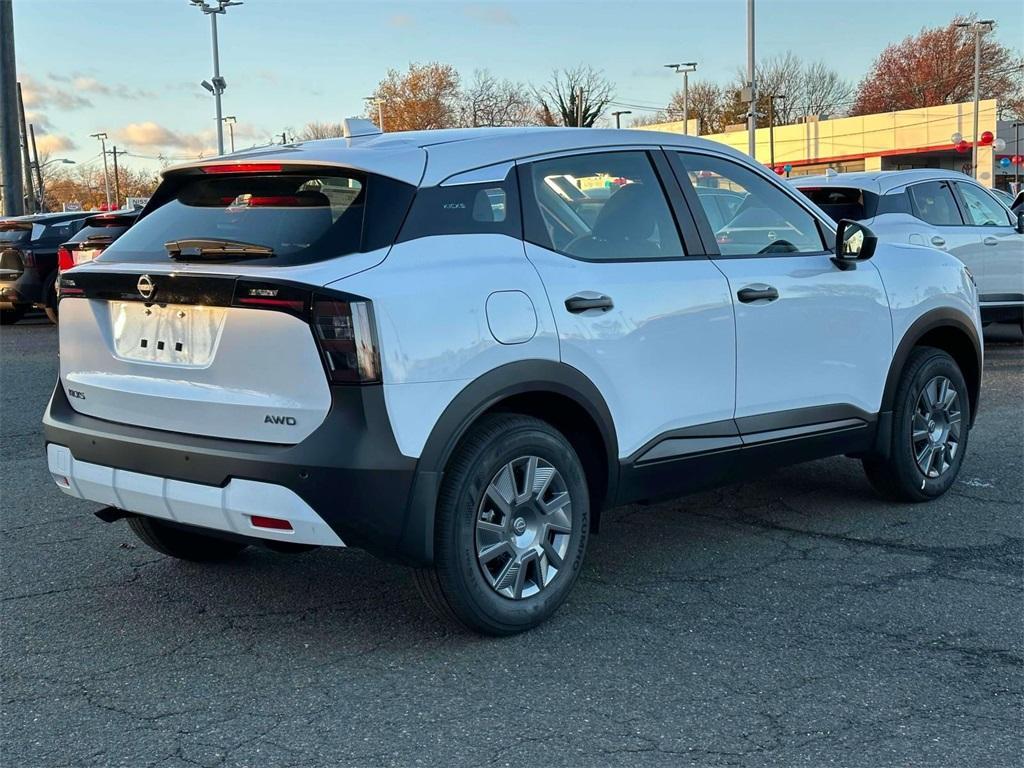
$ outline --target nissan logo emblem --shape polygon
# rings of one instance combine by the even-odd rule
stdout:
[[[156,287],[149,275],[145,274],[139,277],[137,284],[137,289],[142,298],[147,299],[151,298],[156,291]]]

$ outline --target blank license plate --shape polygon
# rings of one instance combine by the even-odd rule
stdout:
[[[122,359],[197,368],[209,366],[213,358],[226,315],[226,308],[189,305],[146,305],[140,302],[112,302],[110,307],[115,354]]]

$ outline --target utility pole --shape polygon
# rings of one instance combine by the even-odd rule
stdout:
[[[747,0],[747,80],[746,95],[749,102],[748,122],[748,153],[752,160],[756,159],[756,104],[757,98],[755,72],[756,65],[755,60],[755,15],[754,0]]]
[[[108,169],[107,160],[107,152],[105,146],[105,141],[108,135],[104,132],[89,135],[93,138],[97,138],[101,143],[101,152],[103,160],[105,193],[106,204],[109,211],[111,201]]]
[[[217,23],[217,16],[225,14],[227,7],[244,4],[239,0],[215,0],[216,5],[210,5],[204,0],[190,0],[190,2],[204,13],[210,17],[213,65],[213,76],[210,82],[202,81],[201,85],[214,96],[216,117],[218,153],[224,155],[222,108],[221,96],[226,89],[226,80],[220,75]]]
[[[583,122],[584,115],[583,102],[583,89],[582,86],[577,88],[577,127],[584,127]]]
[[[114,208],[119,210],[121,197],[120,194],[119,178],[118,167],[118,163],[117,159],[118,155],[118,151],[115,144],[112,148],[113,171],[115,191],[114,200]]]
[[[697,62],[685,62],[687,63],[666,64],[665,67],[672,69],[677,73],[683,74],[683,134],[688,136],[689,103],[688,82],[688,73],[696,71],[697,66]]]
[[[287,144],[286,132],[282,132],[281,137],[281,144],[283,145]]]
[[[616,122],[616,129],[621,129],[620,119],[621,115],[629,115],[633,112],[629,110],[623,110],[621,111],[615,111],[612,113],[615,118]]]
[[[769,97],[769,132],[770,154],[770,166],[774,172],[775,166],[774,135],[774,124],[775,120],[774,109],[774,104],[776,99],[784,99],[786,95],[772,93]]]
[[[991,30],[994,24],[994,20],[979,20],[971,23],[960,23],[956,26],[963,28],[973,28],[975,48],[974,77],[973,110],[972,170],[974,178],[978,178],[979,115],[980,88],[981,40],[983,33]]]
[[[0,173],[2,177],[2,198],[4,215],[15,216],[24,214],[23,177],[22,160],[19,151],[18,96],[14,41],[13,13],[11,0],[0,0]]]
[[[232,115],[223,117],[224,123],[228,125],[229,133],[229,140],[230,152],[234,153],[235,149],[233,133],[233,126],[237,121],[235,116]]]
[[[32,176],[32,168],[29,150],[29,139],[26,125],[24,105],[21,85],[19,81],[17,84],[17,95],[21,138],[22,158],[25,177],[25,188],[32,212],[37,212],[37,202],[35,197],[34,186]]]
[[[40,212],[44,210],[44,201],[43,182],[41,173],[39,157],[34,134],[34,126],[30,123],[28,126],[31,145],[31,152],[34,159],[32,163],[36,172],[36,180],[38,188],[38,204],[37,208]]]

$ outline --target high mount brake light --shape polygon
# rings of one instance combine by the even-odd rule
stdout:
[[[223,164],[203,166],[199,169],[206,174],[235,174],[258,173],[270,173],[282,171],[282,164],[278,163],[236,163],[234,164]]]
[[[372,383],[380,381],[380,362],[374,327],[371,304],[367,301],[343,301],[322,297],[314,297],[312,322],[315,337],[323,355],[329,378],[333,383]]]

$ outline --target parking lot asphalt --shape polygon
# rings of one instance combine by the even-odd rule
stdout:
[[[531,633],[500,641],[461,634],[439,626],[421,602],[406,571],[351,549],[286,556],[254,548],[229,565],[203,566],[163,558],[136,541],[123,522],[106,525],[91,515],[98,505],[66,497],[50,482],[39,421],[56,376],[56,332],[43,319],[2,329],[2,529],[0,533],[2,704],[0,763],[5,766],[560,766],[1020,766],[1024,750],[1021,727],[1024,684],[1024,352],[1017,329],[996,327],[987,346],[982,407],[959,482],[945,498],[928,505],[891,505],[874,497],[856,461],[838,458],[791,467],[762,479],[654,506],[621,508],[606,514],[574,593],[552,621]]]

